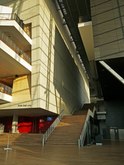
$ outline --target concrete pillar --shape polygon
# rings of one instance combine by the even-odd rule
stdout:
[[[17,128],[18,122],[18,116],[14,114],[13,116],[12,127],[12,133],[18,133],[18,126]]]

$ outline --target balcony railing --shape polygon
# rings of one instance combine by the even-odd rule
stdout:
[[[6,42],[6,46],[7,45],[13,50],[22,58],[30,64],[31,64],[31,58],[28,56],[30,55],[28,55],[23,51],[19,48],[17,46],[9,37],[4,34],[5,33],[0,32],[0,40],[2,40],[5,44]]]
[[[8,86],[3,84],[4,83],[0,83],[0,92],[3,93],[10,95],[12,95],[12,88]]]
[[[31,28],[30,24],[25,24],[24,25],[23,20],[20,19],[16,13],[0,13],[0,20],[15,20],[19,25],[27,34],[30,38],[31,36]]]

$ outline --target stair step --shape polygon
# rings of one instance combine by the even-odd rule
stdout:
[[[59,124],[55,129],[54,131],[48,139],[47,141],[47,145],[62,145],[62,144],[66,145],[70,144],[77,145],[77,142],[83,127],[84,121],[85,123],[86,115],[82,114],[80,115],[72,115],[64,116]]]
[[[6,145],[8,142],[8,138],[9,136],[9,141],[10,145],[16,144],[19,145],[40,145],[41,143],[42,134],[14,134],[2,133],[4,134],[0,134],[0,145]]]

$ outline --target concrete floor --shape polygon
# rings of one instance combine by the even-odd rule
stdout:
[[[80,149],[79,150],[77,146],[73,145],[65,145],[67,146],[61,145],[46,145],[43,149],[41,146],[35,145],[28,145],[12,146],[12,150],[8,150],[6,151],[4,150],[4,146],[0,146],[0,165],[120,165],[124,164],[124,141],[120,142],[115,142],[107,143],[107,142],[101,146],[95,146],[97,145],[88,146]]]

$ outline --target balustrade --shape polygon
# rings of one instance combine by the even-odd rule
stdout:
[[[0,83],[0,91],[1,93],[5,93],[11,95],[12,95],[12,88],[8,86],[3,84],[4,83]]]

